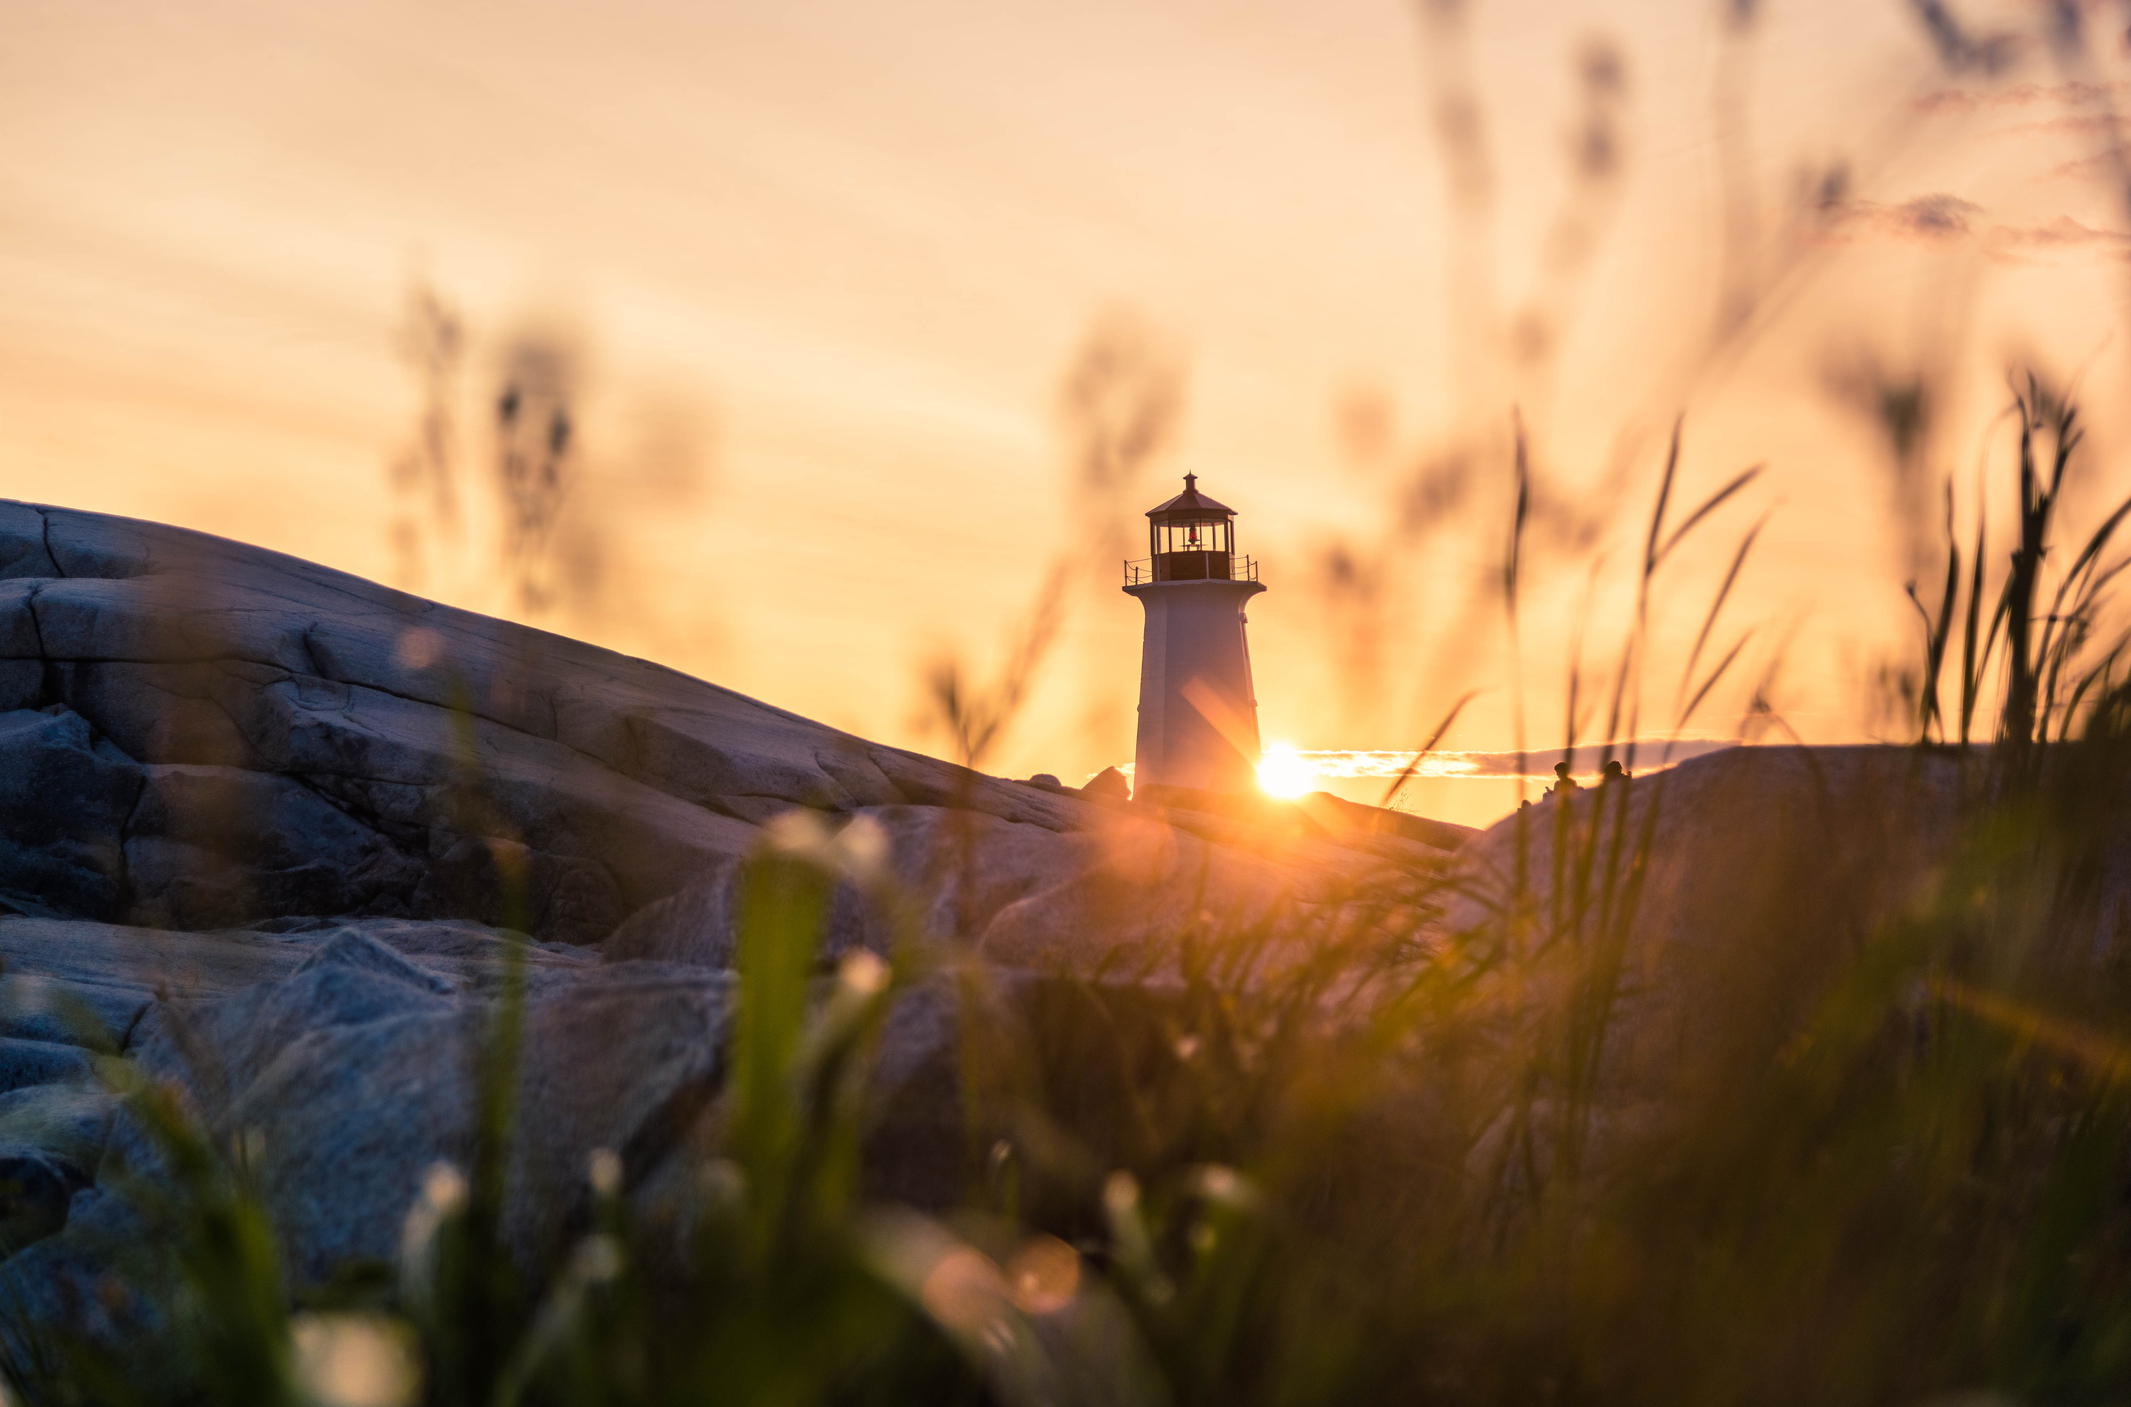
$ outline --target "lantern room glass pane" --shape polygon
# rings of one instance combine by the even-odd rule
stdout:
[[[1231,526],[1225,519],[1203,519],[1160,523],[1155,525],[1154,550],[1158,553],[1191,552],[1227,552],[1231,550]]]

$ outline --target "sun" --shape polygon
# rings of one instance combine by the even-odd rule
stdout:
[[[1291,744],[1275,743],[1266,749],[1257,767],[1258,782],[1262,790],[1272,796],[1286,798],[1299,796],[1312,789],[1316,779],[1315,770],[1304,761]]]

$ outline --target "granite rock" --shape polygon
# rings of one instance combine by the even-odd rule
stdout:
[[[676,1182],[677,1155],[718,1134],[744,858],[772,831],[840,832],[880,853],[835,888],[820,957],[921,945],[951,965],[979,953],[997,973],[982,1028],[1079,1031],[1093,974],[1118,992],[1116,1029],[1140,1031],[1143,1050],[1104,1079],[1162,1050],[1160,984],[1117,986],[1117,974],[1163,972],[1178,934],[1247,933],[1284,912],[1336,916],[1358,886],[1409,858],[1394,848],[1257,836],[1244,821],[1136,806],[1113,770],[1087,790],[1011,782],[863,740],[642,660],[418,599],[295,559],[188,531],[0,501],[0,1237],[29,1248],[0,1264],[0,1297],[103,1334],[120,1324],[104,1276],[128,1255],[153,1250],[120,1172],[152,1179],[166,1168],[140,1120],[97,1082],[107,1052],[174,1092],[218,1147],[242,1146],[298,1284],[321,1280],[349,1258],[390,1257],[423,1178],[437,1163],[470,1164],[479,1070],[492,1053],[501,993],[522,990],[525,1004],[503,1232],[524,1267],[539,1270],[587,1212],[587,1159],[612,1149],[640,1202]],[[965,1044],[973,1031],[956,982],[936,976],[893,1007],[874,1067],[868,1174],[873,1192],[935,1207],[955,1201],[970,1139]]]
[[[0,903],[24,914],[199,930],[296,915],[339,914],[507,923],[548,939],[595,943],[627,917],[749,846],[758,823],[789,807],[955,806],[1062,834],[1086,823],[1085,803],[868,742],[641,660],[422,600],[296,559],[185,530],[61,509],[0,502],[0,707],[0,894]]]

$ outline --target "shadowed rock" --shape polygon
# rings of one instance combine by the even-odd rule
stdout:
[[[1710,1052],[1743,1039],[1747,1012],[1779,1024],[1789,1018],[1780,993],[1817,991],[1815,973],[1925,896],[1952,852],[1974,770],[1950,756],[1894,747],[1753,747],[1715,753],[1651,775],[1556,796],[1498,823],[1459,851],[1459,895],[1442,920],[1444,932],[1468,930],[1521,907],[1536,933],[1560,930],[1563,953],[1602,951],[1617,936],[1622,947],[1616,1015],[1605,1052],[1619,1091],[1676,1086],[1683,1070],[1720,1069]]]
[[[0,715],[0,820],[0,903],[15,911],[105,919],[116,918],[126,905],[124,834],[143,783],[142,771],[107,740],[98,738],[85,720],[57,705],[44,710],[17,709]]]
[[[19,1247],[51,1234],[64,1225],[70,1200],[83,1179],[40,1150],[0,1144],[0,1244]]]

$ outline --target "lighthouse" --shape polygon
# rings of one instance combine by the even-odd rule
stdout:
[[[1133,795],[1148,799],[1155,787],[1236,793],[1253,790],[1260,746],[1246,628],[1245,603],[1265,588],[1256,581],[1256,563],[1234,553],[1233,510],[1196,490],[1196,474],[1184,475],[1184,492],[1150,510],[1150,558],[1125,564],[1125,592],[1139,599],[1145,614]]]

